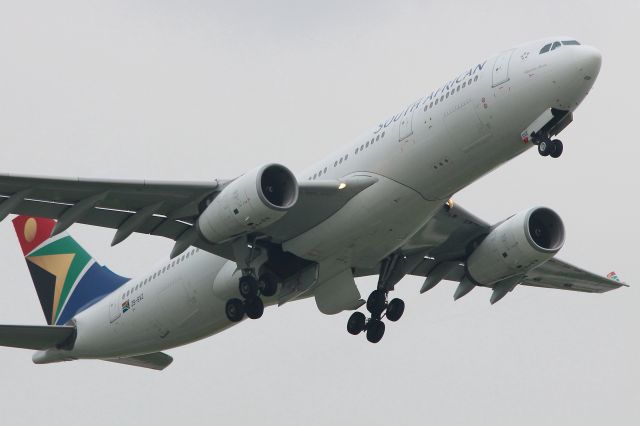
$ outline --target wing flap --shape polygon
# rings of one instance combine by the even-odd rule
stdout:
[[[64,343],[74,335],[75,331],[75,327],[71,326],[41,326],[19,325],[0,325],[0,346],[4,346],[27,349],[40,350],[51,348]]]

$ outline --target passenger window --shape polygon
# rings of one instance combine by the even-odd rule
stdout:
[[[367,141],[365,145],[365,147],[367,147],[368,149],[369,145],[369,141]]]
[[[379,139],[380,135],[377,135],[375,139],[377,142]]]
[[[559,42],[554,42],[551,48],[551,50],[553,50],[561,46],[561,43]]]
[[[334,163],[334,167],[337,167],[338,163],[338,161],[335,161]]]
[[[323,173],[325,173],[326,175],[327,171],[327,167],[325,167],[323,171]]]
[[[356,147],[355,152],[356,155],[359,151],[359,147]]]
[[[429,106],[429,108],[432,108],[434,104],[434,102],[432,101]]]
[[[342,164],[343,160],[342,156],[339,161],[339,164]]]
[[[384,137],[385,135],[385,133],[384,130],[381,137]]]
[[[313,179],[315,180],[317,176],[317,173],[313,175]]]
[[[346,154],[344,158],[345,162],[348,158],[348,154]]]

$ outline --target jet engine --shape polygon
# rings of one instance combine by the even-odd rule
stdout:
[[[496,226],[477,247],[468,258],[466,264],[468,276],[476,283],[482,285],[489,285],[517,275],[523,274],[549,260],[562,248],[565,235],[564,226],[558,214],[549,208],[539,207],[518,213]]]
[[[287,168],[278,164],[269,164],[250,171],[228,184],[222,191],[204,210],[198,220],[198,226],[202,235],[210,242],[219,243],[237,235],[262,229],[282,218],[290,208],[294,206],[298,197],[298,183],[292,172]]]

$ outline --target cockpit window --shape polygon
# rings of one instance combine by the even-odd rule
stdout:
[[[541,54],[551,51],[549,50],[554,50],[562,46],[563,45],[580,45],[579,41],[573,40],[568,40],[566,41],[561,41],[563,42],[556,41],[552,43],[547,44],[540,50],[539,54]]]

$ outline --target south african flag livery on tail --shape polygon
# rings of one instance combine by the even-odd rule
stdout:
[[[99,265],[69,234],[63,233],[50,238],[51,233],[56,222],[50,219],[20,216],[12,220],[48,325],[63,325],[78,312],[92,305],[124,284],[128,279],[114,273],[106,267]]]

